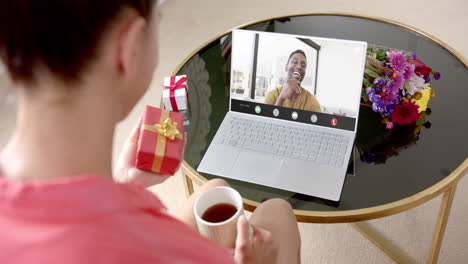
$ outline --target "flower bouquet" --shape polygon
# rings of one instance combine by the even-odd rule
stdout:
[[[426,110],[430,98],[434,96],[435,92],[430,88],[431,77],[436,80],[440,79],[440,73],[434,71],[416,58],[416,53],[374,45],[369,45],[367,52],[366,64],[363,83],[362,101],[362,105],[370,107],[375,112],[379,113],[387,129],[391,129],[396,125],[407,125],[412,124],[421,117],[421,112]]]
[[[430,128],[431,123],[425,119],[432,112],[427,106],[429,101],[435,94],[429,85],[432,79],[438,80],[441,76],[439,72],[434,71],[416,58],[416,53],[379,46],[369,45],[367,55],[360,109],[359,129],[356,138],[356,145],[362,161],[367,163],[380,164],[385,163],[388,158],[397,155],[401,151],[416,143],[419,139],[419,135],[423,127]]]

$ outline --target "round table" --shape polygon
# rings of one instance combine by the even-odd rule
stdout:
[[[408,142],[400,142],[403,134],[391,137],[385,137],[374,147],[383,152],[375,154],[375,149],[368,148],[370,138],[387,133],[374,128],[372,112],[361,106],[355,149],[339,203],[259,185],[226,179],[244,198],[245,209],[252,211],[264,200],[276,197],[288,200],[294,208],[298,221],[318,223],[337,223],[362,221],[392,215],[415,207],[443,194],[442,202],[436,226],[429,258],[430,263],[436,263],[457,183],[468,170],[468,126],[466,111],[462,107],[468,100],[466,85],[468,81],[467,61],[439,40],[413,28],[390,21],[347,14],[302,14],[268,19],[237,27],[253,30],[364,41],[372,44],[416,52],[418,58],[434,69],[442,72],[442,79],[430,83],[437,95],[429,101],[430,114],[425,117],[424,127],[420,126]],[[187,193],[192,194],[194,182],[199,185],[217,176],[197,173],[196,169],[228,110],[230,89],[231,32],[226,32],[203,45],[186,58],[175,71],[173,75],[187,74],[188,79],[190,110],[189,118],[190,122],[185,128],[188,138],[182,170]],[[396,252],[392,252],[384,242],[376,241],[361,222],[352,225],[379,246],[398,262],[405,260]]]

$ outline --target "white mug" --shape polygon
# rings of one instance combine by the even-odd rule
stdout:
[[[194,208],[194,214],[200,234],[210,239],[227,248],[234,248],[237,234],[237,222],[240,216],[244,214],[243,203],[241,195],[233,188],[224,186],[218,186],[220,187],[215,187],[205,192],[196,200]],[[215,223],[213,222],[208,222],[202,219],[202,217],[206,210],[215,205],[224,203],[235,206],[237,209],[236,213],[231,217],[224,221]]]

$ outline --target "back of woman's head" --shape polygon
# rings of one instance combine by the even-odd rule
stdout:
[[[44,67],[64,81],[77,81],[82,73],[97,54],[97,50],[102,37],[112,23],[124,8],[131,8],[135,10],[145,19],[149,19],[156,1],[152,0],[43,0],[3,0],[0,9],[0,57],[14,82],[34,83],[39,68]]]

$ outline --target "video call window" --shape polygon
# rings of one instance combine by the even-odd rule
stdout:
[[[351,88],[361,84],[360,63],[362,59],[362,48],[350,42],[283,34],[242,30],[233,30],[233,44],[231,80],[231,98],[241,100],[303,110],[350,117],[356,117],[358,111],[356,103],[348,98],[359,98],[360,90]]]

